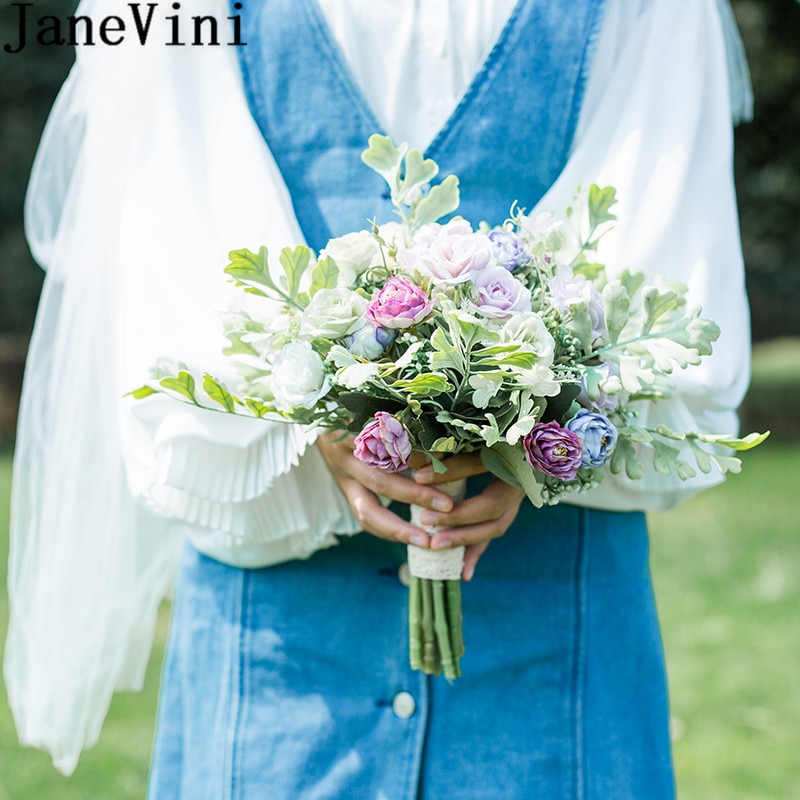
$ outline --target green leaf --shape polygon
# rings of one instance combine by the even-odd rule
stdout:
[[[394,381],[390,386],[391,389],[398,391],[424,397],[432,397],[449,391],[454,388],[445,375],[437,373],[423,373],[411,379]]]
[[[729,435],[709,435],[695,434],[696,438],[707,443],[723,446],[736,451],[744,451],[749,450],[763,443],[770,435],[770,431],[763,433],[759,433],[753,432],[742,438],[736,438]]]
[[[429,223],[434,222],[442,217],[455,211],[460,203],[459,180],[455,175],[448,175],[441,183],[431,188],[430,192],[415,205],[414,218],[414,227],[417,228]]]
[[[163,388],[186,397],[192,404],[199,405],[195,395],[196,382],[191,374],[186,371],[181,370],[174,376],[168,376],[163,378],[159,381],[159,385]]]
[[[405,409],[406,405],[399,401],[379,397],[361,392],[343,392],[338,398],[341,405],[353,413],[354,418],[349,430],[360,431],[366,423],[373,419],[374,415],[377,411],[385,411],[392,414],[397,414]]]
[[[283,268],[286,279],[286,288],[290,298],[296,299],[299,291],[302,276],[310,264],[311,256],[311,251],[306,245],[299,245],[294,248],[289,247],[285,247],[281,250],[279,261]]]
[[[627,290],[620,281],[616,280],[607,284],[603,289],[602,294],[605,318],[609,341],[614,344],[618,339],[620,334],[628,322],[630,311],[630,297]]]
[[[311,284],[309,293],[312,297],[318,291],[324,289],[331,289],[336,287],[339,273],[339,268],[332,258],[328,257],[324,257],[319,259],[313,268],[311,274]]]
[[[235,413],[236,402],[233,396],[222,383],[208,374],[204,374],[202,385],[203,389],[212,401],[216,402],[220,406],[229,413]]]
[[[722,474],[730,473],[737,474],[741,472],[741,460],[735,457],[727,457],[716,455],[711,455],[712,460],[720,470]]]
[[[570,266],[574,274],[583,276],[592,281],[599,277],[603,272],[605,267],[602,263],[596,262],[590,262],[587,258],[585,253],[582,250],[573,260]]]
[[[615,187],[600,187],[593,183],[590,187],[588,195],[588,207],[590,228],[595,229],[604,223],[616,220],[618,218],[610,210],[617,202]]]
[[[579,384],[573,384],[563,384],[560,392],[557,396],[546,398],[546,407],[541,418],[542,423],[554,420],[560,422],[569,410],[573,402],[580,395],[581,387]]]
[[[269,271],[268,258],[268,251],[265,246],[261,246],[257,254],[247,249],[235,250],[229,253],[230,262],[223,271],[237,281],[251,284],[253,283],[265,286],[277,292],[277,288]]]
[[[644,465],[637,457],[634,445],[626,439],[620,438],[610,461],[610,469],[613,474],[619,474],[623,468],[628,478],[634,480],[640,479],[644,474]]]
[[[664,476],[669,476],[672,466],[677,462],[679,454],[679,449],[658,440],[653,440],[654,454],[654,468],[657,473]]]
[[[679,441],[683,441],[687,438],[685,433],[673,430],[664,424],[658,424],[654,430],[655,433],[663,437]]]
[[[540,484],[537,482],[533,468],[526,462],[522,447],[513,447],[500,441],[496,445],[481,450],[481,458],[484,465],[491,472],[506,483],[523,488],[532,504],[536,507],[541,507],[543,503]]]
[[[225,333],[226,338],[229,340],[230,344],[222,349],[224,355],[236,355],[240,354],[251,355],[258,355],[258,350],[254,347],[252,343],[243,341],[242,337],[248,334],[250,331],[242,330],[232,330]]]
[[[691,447],[696,463],[701,472],[705,474],[711,473],[712,463],[710,455],[693,439],[688,439],[689,443]]]
[[[131,396],[138,401],[154,394],[158,394],[159,392],[151,387],[146,385],[140,387],[125,394],[124,396]]]
[[[647,287],[642,294],[643,307],[645,312],[645,318],[642,329],[643,334],[649,333],[658,319],[665,314],[681,304],[681,298],[676,292],[672,291],[662,292],[656,287]]]
[[[263,418],[270,414],[278,413],[274,407],[268,406],[256,398],[246,397],[243,401],[247,409],[251,411],[256,417]]]
[[[398,201],[403,202],[410,205],[414,194],[425,184],[430,182],[438,173],[440,167],[431,159],[425,159],[419,149],[413,149],[406,153],[404,175],[399,182]]]
[[[398,149],[390,137],[377,134],[372,134],[368,141],[369,147],[361,153],[362,162],[383,177],[388,184],[392,192],[396,191],[401,162],[407,150],[407,145],[402,143]]]

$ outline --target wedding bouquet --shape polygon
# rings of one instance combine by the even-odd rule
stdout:
[[[283,248],[275,269],[266,251],[233,250],[225,271],[240,291],[237,307],[224,314],[229,356],[241,367],[241,384],[232,388],[207,373],[198,379],[182,365],[158,364],[135,398],[162,391],[204,408],[301,424],[312,433],[333,429],[355,433],[355,456],[373,467],[394,472],[408,470],[413,451],[425,454],[437,472],[445,472],[447,455],[478,450],[488,472],[522,489],[534,506],[556,503],[564,494],[594,488],[608,471],[638,478],[648,469],[686,479],[699,470],[739,471],[740,461],[722,450],[744,450],[761,443],[767,434],[737,438],[638,425],[636,404],[671,396],[673,370],[698,364],[721,333],[716,325],[686,304],[686,286],[661,279],[648,283],[643,274],[626,272],[611,279],[592,256],[602,235],[614,221],[615,189],[595,186],[579,193],[563,224],[550,213],[531,217],[513,205],[508,219],[495,228],[483,223],[476,229],[460,216],[439,223],[459,206],[458,179],[452,175],[431,187],[439,167],[417,151],[375,134],[361,158],[387,181],[399,220],[332,239],[318,255],[305,246]],[[410,588],[410,663],[427,673],[458,677],[462,648],[460,591],[463,548],[438,552],[409,546]],[[464,496],[463,480],[439,485],[456,498]]]

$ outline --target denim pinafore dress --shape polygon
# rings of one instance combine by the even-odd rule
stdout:
[[[462,661],[463,676],[452,684],[408,669],[406,588],[399,578],[406,548],[361,533],[307,559],[258,570],[235,569],[186,548],[178,581],[163,681],[149,800],[665,800],[674,796],[663,656],[649,572],[647,531],[643,514],[599,511],[565,505],[537,510],[525,503],[515,523],[482,557],[474,580],[462,587],[467,654]],[[445,173],[458,173],[462,187],[461,214],[473,221],[503,221],[511,199],[532,207],[558,175],[568,156],[604,7],[602,0],[520,0],[496,45],[445,126],[426,150]],[[381,179],[362,166],[358,157],[370,134],[382,130],[350,74],[314,0],[266,0],[241,12],[247,46],[240,49],[242,74],[251,110],[282,171],[307,243],[319,250],[329,237],[364,228],[366,219],[391,220],[391,208]]]

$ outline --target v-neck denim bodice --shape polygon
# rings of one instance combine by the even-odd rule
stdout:
[[[605,0],[569,0],[569,14],[554,0],[519,0],[497,41],[443,127],[424,152],[439,163],[443,175],[454,173],[460,177],[462,202],[458,212],[474,223],[485,220],[496,225],[507,217],[512,201],[530,209],[558,176],[570,152],[595,43],[605,7]],[[315,0],[264,0],[258,7],[250,6],[242,16],[243,39],[249,44],[238,49],[249,107],[275,158],[291,196],[298,222],[309,245],[320,250],[330,237],[365,228],[369,219],[385,222],[394,218],[384,182],[361,163],[360,155],[372,133],[385,132],[357,84]]]

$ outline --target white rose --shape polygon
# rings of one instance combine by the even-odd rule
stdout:
[[[500,340],[505,343],[513,343],[518,345],[520,349],[532,352],[537,355],[537,364],[549,367],[553,362],[555,347],[555,341],[538,313],[532,312],[525,312],[508,319],[499,331]]]
[[[330,383],[325,373],[323,361],[307,342],[293,342],[284,346],[273,362],[270,387],[274,395],[276,404],[280,410],[290,412],[297,408],[313,408],[319,399],[329,391]]]
[[[374,237],[367,231],[360,231],[347,234],[330,240],[320,254],[320,257],[327,256],[334,260],[339,270],[337,285],[341,287],[350,287],[354,284],[356,277],[360,275],[370,267],[382,264],[382,258],[379,245]]]
[[[332,339],[341,338],[353,332],[364,324],[364,314],[368,301],[357,293],[345,288],[323,289],[315,294],[308,306],[302,313],[300,329],[301,335],[309,337],[320,337]]]

